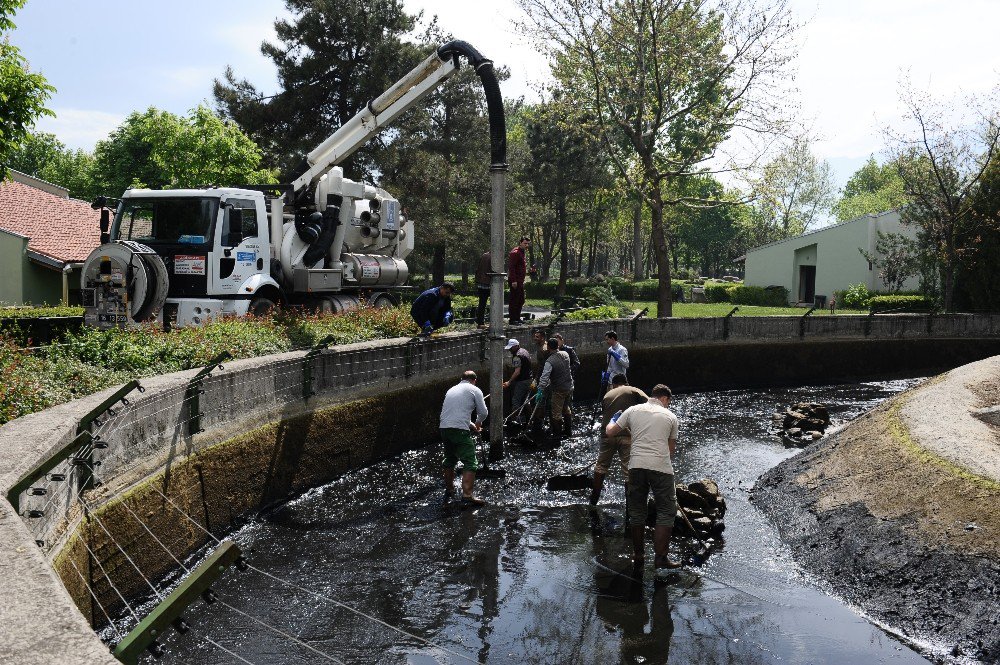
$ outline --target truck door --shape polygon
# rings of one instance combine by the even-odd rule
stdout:
[[[267,244],[267,219],[262,213],[262,206],[252,199],[228,199],[223,207],[223,221],[219,228],[216,244],[221,250],[217,255],[217,294],[228,294],[237,295],[243,282],[256,273],[266,272],[268,265],[266,248]],[[239,209],[243,224],[238,228],[230,221],[237,216],[232,214],[233,209]]]

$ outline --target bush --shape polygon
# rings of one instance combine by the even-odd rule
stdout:
[[[731,285],[725,284],[712,283],[704,285],[704,289],[707,302],[712,303],[717,303],[730,302],[730,293]]]
[[[928,297],[921,295],[907,295],[894,294],[890,295],[877,295],[870,298],[867,303],[872,312],[900,311],[911,312],[929,312],[934,310],[934,302]]]
[[[55,317],[68,316],[83,316],[84,312],[83,307],[57,306],[40,306],[36,307],[0,307],[0,319],[21,318]]]
[[[565,319],[571,321],[580,321],[604,319],[614,319],[625,318],[628,314],[628,309],[624,315],[620,308],[612,305],[603,305],[601,306],[587,308],[570,312],[566,315]]]
[[[851,309],[864,309],[868,307],[869,300],[873,295],[863,283],[859,283],[850,286],[847,290],[841,293],[837,300],[840,307]]]
[[[738,305],[745,305],[779,307],[784,307],[788,305],[788,291],[782,287],[766,287],[740,285],[730,286],[727,290],[730,298],[729,302]]]

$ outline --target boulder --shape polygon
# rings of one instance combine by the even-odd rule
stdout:
[[[701,513],[706,513],[715,502],[713,498],[711,503],[698,493],[691,490],[683,485],[676,486],[676,494],[678,503],[685,508],[691,510],[695,510]]]

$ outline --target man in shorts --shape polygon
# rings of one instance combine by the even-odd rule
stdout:
[[[482,429],[481,425],[488,413],[482,391],[476,386],[477,378],[476,373],[471,370],[464,372],[461,382],[447,391],[441,411],[439,425],[444,447],[443,475],[445,483],[445,502],[453,497],[456,464],[461,461],[463,465],[461,502],[463,506],[480,506],[486,503],[473,495],[473,488],[478,467],[475,442],[470,430],[478,433]],[[475,421],[470,421],[470,415],[475,411]]]
[[[602,435],[598,457],[596,462],[590,504],[597,505],[603,488],[604,482],[614,456],[617,454],[622,467],[623,475],[627,488],[629,474],[628,470],[631,445],[631,438],[628,430],[612,437],[604,433],[614,414],[622,412],[632,406],[647,403],[648,397],[645,392],[628,384],[625,374],[615,374],[611,380],[611,388],[605,395],[602,401]]]
[[[659,575],[680,567],[681,563],[669,558],[668,550],[677,509],[674,476],[671,460],[675,452],[679,427],[677,418],[669,409],[672,392],[665,384],[657,384],[651,391],[651,396],[647,403],[630,407],[607,425],[605,432],[609,437],[616,436],[628,429],[632,439],[629,467],[628,500],[635,561],[639,565],[644,561],[646,516],[648,494],[652,492],[656,507],[656,517],[654,533],[655,569]]]

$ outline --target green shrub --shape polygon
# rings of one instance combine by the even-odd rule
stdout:
[[[0,307],[0,319],[21,318],[56,317],[69,316],[83,316],[84,312],[83,307],[57,306],[40,306],[34,307],[27,306],[23,307]]]
[[[870,298],[867,303],[872,312],[900,311],[911,312],[929,312],[934,310],[934,301],[927,297],[922,295],[908,295],[893,294],[889,295],[877,295]]]
[[[713,283],[709,284],[705,284],[704,289],[707,302],[712,303],[730,302],[731,293],[730,292],[731,285],[727,284]]]
[[[729,302],[738,305],[753,305],[758,306],[781,307],[788,306],[788,291],[782,287],[767,287],[751,286],[739,284],[731,286],[727,289],[730,298]]]
[[[868,289],[864,283],[859,283],[850,286],[838,299],[838,305],[845,308],[852,309],[864,309],[868,307],[868,303],[873,294]]]
[[[604,319],[615,319],[624,318],[629,314],[627,309],[623,315],[622,309],[613,305],[602,305],[600,306],[587,308],[571,312],[566,315],[565,319],[571,321],[580,321]]]

